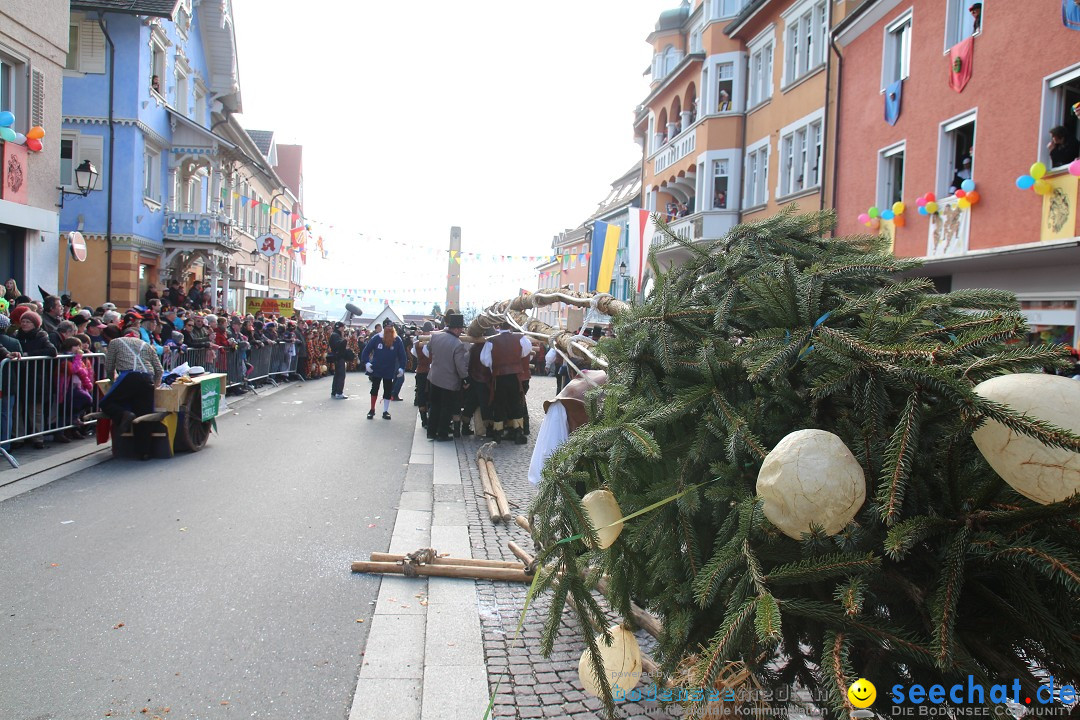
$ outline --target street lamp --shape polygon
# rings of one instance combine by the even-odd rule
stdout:
[[[619,271],[620,277],[625,278],[627,275],[627,266],[625,262],[621,262],[619,267]]]
[[[99,174],[98,171],[89,160],[84,160],[75,170],[75,179],[79,192],[68,191],[62,186],[57,187],[61,191],[60,202],[57,207],[63,208],[65,195],[79,195],[86,197],[89,193],[96,183]]]

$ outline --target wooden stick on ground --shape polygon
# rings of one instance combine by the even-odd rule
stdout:
[[[498,517],[492,515],[493,522],[503,521],[509,523],[511,516],[509,509],[509,505],[492,461],[495,443],[490,442],[482,445],[477,452],[477,462],[482,482],[486,475],[487,481],[484,486],[485,494],[491,492],[491,497],[495,500]]]
[[[509,541],[508,546],[511,551],[527,568],[532,566],[535,559],[513,541]]]
[[[489,478],[494,492],[496,501],[501,517],[504,522],[509,523],[512,516],[510,512],[508,501],[505,492],[497,475],[493,461],[488,458],[486,461]]]
[[[478,456],[477,461],[477,465],[481,480],[485,499],[490,519],[494,523],[499,523],[502,519],[488,472],[486,461]]]
[[[521,569],[522,563],[510,561],[446,557],[438,557],[429,563],[421,563],[423,564],[470,567],[484,567],[514,569]],[[371,562],[395,562],[399,563],[406,560],[406,556],[399,554],[372,552],[369,557]]]
[[[531,526],[529,522],[525,516],[521,515],[516,515],[515,520],[516,524],[524,530],[531,535]]]
[[[442,565],[430,565],[423,564],[413,567],[417,576],[462,578],[467,579],[487,579],[526,583],[530,583],[533,578],[520,569],[516,569],[493,567],[473,567]],[[395,574],[405,574],[403,564],[390,562],[355,561],[351,565],[352,572]]]

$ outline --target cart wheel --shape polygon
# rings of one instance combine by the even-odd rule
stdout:
[[[211,422],[201,422],[201,404],[199,392],[190,392],[181,411],[176,433],[175,448],[182,451],[197,452],[205,446],[209,438],[212,427]]]

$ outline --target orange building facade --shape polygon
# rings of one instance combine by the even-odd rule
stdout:
[[[1060,2],[1008,3],[984,0],[973,13],[973,0],[881,0],[866,3],[835,28],[835,42],[840,53],[836,195],[839,234],[868,232],[857,217],[873,206],[880,212],[901,200],[905,205],[903,227],[885,221],[880,229],[892,236],[897,256],[926,258],[922,274],[932,277],[941,289],[986,287],[1015,291],[1038,339],[1075,344],[1080,316],[1080,246],[1076,222],[1077,180],[1063,164],[1055,165],[1048,148],[1051,128],[1064,126],[1072,149],[1069,157],[1056,150],[1057,159],[1067,161],[1076,154],[1078,122],[1072,106],[1080,100],[1080,34],[1062,26]],[[1048,195],[1018,189],[1016,182],[1036,161],[1045,164]],[[953,192],[966,178],[974,181],[979,200],[965,210]],[[891,126],[885,118],[886,93],[899,84],[899,114]],[[934,195],[938,213],[919,215],[917,201],[927,193]],[[962,74],[971,73],[965,85],[954,71],[954,47]]]

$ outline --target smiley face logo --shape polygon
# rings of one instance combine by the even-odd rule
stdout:
[[[849,687],[848,692],[848,698],[852,705],[861,709],[866,708],[873,704],[876,698],[876,688],[872,683],[864,678],[860,678]]]

